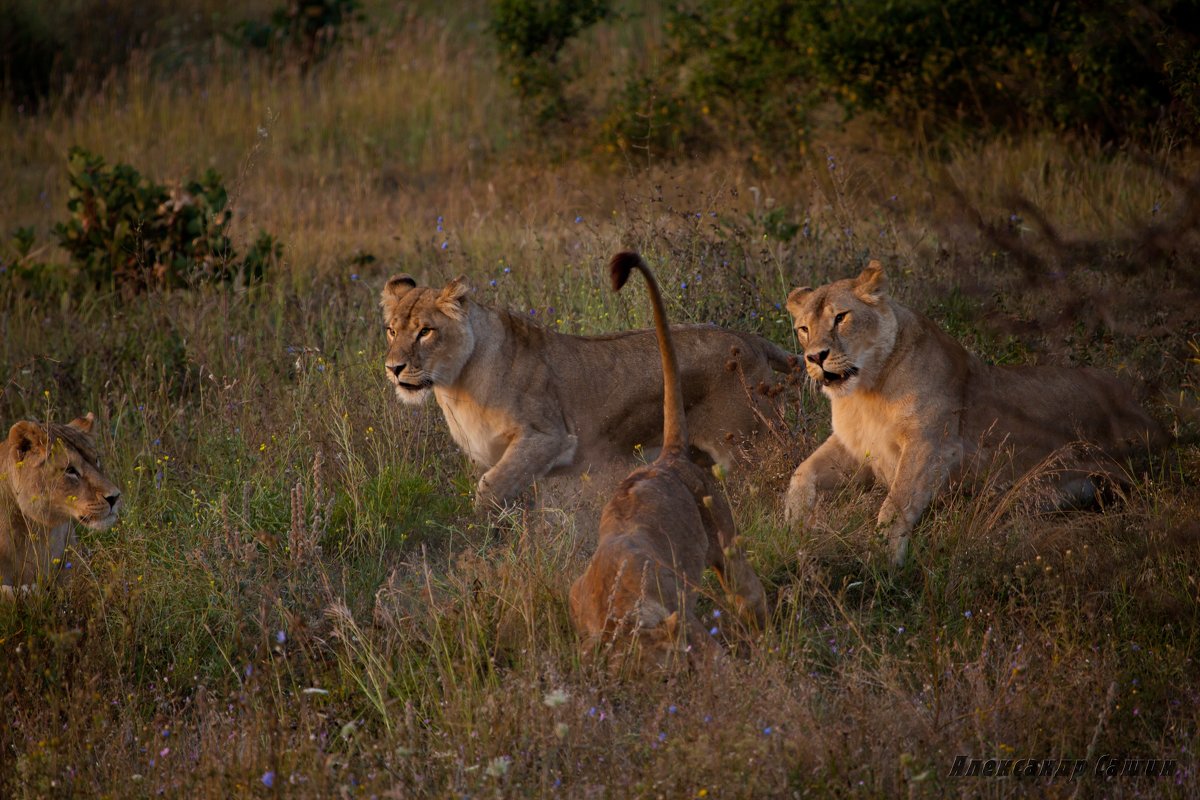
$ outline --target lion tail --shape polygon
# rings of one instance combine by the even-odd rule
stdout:
[[[687,451],[688,440],[680,376],[663,302],[657,281],[643,258],[636,252],[622,251],[612,257],[609,268],[614,291],[618,291],[624,286],[633,270],[639,270],[645,277],[652,303],[655,326],[661,356],[664,381],[664,426],[662,454],[672,451]]]

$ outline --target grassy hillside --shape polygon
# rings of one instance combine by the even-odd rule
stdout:
[[[829,116],[788,169],[731,138],[697,156],[670,160],[622,141],[543,140],[528,126],[482,25],[484,8],[418,4],[413,11],[371,8],[375,24],[310,71],[280,69],[217,45],[204,64],[170,72],[137,57],[96,88],[32,112],[0,107],[0,233],[34,226],[33,260],[66,263],[50,229],[67,216],[66,150],[78,144],[168,184],[215,166],[229,186],[234,244],[243,249],[264,229],[285,243],[283,262],[262,285],[125,295],[68,282],[35,291],[0,271],[0,421],[66,419],[94,409],[106,471],[125,489],[121,521],[103,535],[84,532],[65,587],[0,609],[0,794],[7,796],[654,796],[1195,796],[1200,742],[1200,445],[1200,320],[1195,152],[1170,141],[1128,149],[1037,131],[987,139],[916,141],[878,119]],[[378,293],[387,276],[403,270],[432,285],[466,273],[481,301],[519,310],[558,330],[587,334],[649,324],[642,292],[610,293],[602,266],[619,246],[640,248],[657,268],[674,321],[716,321],[796,347],[782,302],[789,288],[853,274],[871,257],[886,262],[896,295],[992,361],[1098,365],[1121,374],[1180,441],[1104,513],[1034,516],[1011,494],[949,497],[918,525],[910,566],[896,576],[882,570],[872,522],[883,495],[846,492],[830,502],[823,526],[795,532],[782,523],[781,497],[791,470],[828,432],[828,403],[805,388],[786,397],[791,431],[766,441],[757,468],[729,476],[728,495],[774,609],[771,631],[749,643],[729,634],[735,655],[722,669],[645,683],[620,682],[579,661],[566,596],[592,549],[600,494],[582,481],[547,480],[523,508],[497,521],[471,511],[473,473],[435,408],[400,407],[385,381]],[[1175,777],[949,778],[955,757],[1093,759],[1105,754],[1175,759]],[[607,91],[606,65],[643,57],[658,20],[633,16],[591,30],[581,54],[582,85]]]

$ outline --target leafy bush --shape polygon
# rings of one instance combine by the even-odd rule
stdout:
[[[648,156],[673,156],[686,152],[694,155],[706,149],[711,137],[703,116],[694,103],[681,96],[674,87],[653,78],[635,77],[629,79],[615,100],[611,101],[600,131],[602,139],[620,146],[622,150],[641,152]]]
[[[543,127],[567,119],[571,114],[565,91],[570,71],[560,60],[561,53],[568,42],[588,27],[611,15],[611,0],[492,0],[490,30],[497,42],[502,60],[511,72],[513,83],[524,106],[536,123]]]
[[[341,36],[343,27],[349,23],[363,20],[360,0],[292,0],[285,5],[276,9],[267,21],[246,21],[237,28],[237,39],[242,45],[268,51],[276,60],[290,54],[298,54],[301,69],[307,69],[328,55]]]
[[[245,259],[239,262],[227,232],[231,217],[226,190],[217,171],[209,169],[200,178],[172,188],[155,183],[127,164],[108,165],[101,156],[77,147],[70,151],[68,168],[70,184],[68,207],[72,218],[54,227],[61,244],[91,283],[98,286],[114,284],[124,291],[188,286],[199,282],[240,280],[245,283],[264,277],[269,265],[279,260],[283,249],[269,234],[261,234]]]
[[[668,66],[687,76],[687,97],[726,110],[726,119],[750,129],[758,140],[778,149],[804,134],[807,114],[822,100],[834,99],[848,110],[877,109],[909,122],[921,121],[935,128],[951,123],[991,129],[1024,124],[1049,125],[1113,138],[1147,132],[1167,114],[1182,133],[1195,129],[1200,121],[1200,26],[1195,4],[1184,0],[1155,0],[1134,6],[1119,2],[1034,4],[996,3],[985,0],[919,0],[910,3],[870,0],[845,5],[802,0],[699,0],[675,8],[668,29],[673,54]]]
[[[304,70],[324,58],[344,35],[346,24],[362,19],[360,0],[289,0],[261,21],[234,22],[252,15],[258,7],[271,7],[262,0],[247,3],[234,0],[75,0],[52,2],[41,0],[0,0],[0,99],[35,107],[46,98],[95,87],[114,70],[122,69],[135,51],[144,55],[156,73],[173,73],[189,66],[211,64],[218,51],[210,46],[219,37],[233,42],[239,51],[259,49],[268,51],[273,60],[294,59]]]
[[[214,25],[220,24],[220,5],[209,0],[62,0],[53,3],[42,0],[0,0],[0,98],[34,107],[51,95],[94,87],[114,70],[125,66],[134,50],[150,54],[156,67],[179,60],[187,50],[211,39]]]
[[[61,45],[42,17],[30,5],[12,0],[0,0],[0,94],[19,103],[28,103],[48,94],[58,54],[62,52]]]
[[[976,125],[999,126],[1022,121],[1097,132],[1112,137],[1146,129],[1177,101],[1172,92],[1188,88],[1171,76],[1174,70],[1195,76],[1195,60],[1167,62],[1171,55],[1193,54],[1200,45],[1195,4],[1181,0],[1157,0],[1133,6],[1119,2],[1035,4],[1016,4],[963,0],[947,3],[928,1],[905,4],[870,2],[841,7],[806,5],[802,37],[813,47],[812,70],[849,106],[877,107],[912,117],[922,114],[960,119]]]
[[[66,282],[61,270],[40,260],[39,253],[35,248],[36,234],[32,226],[15,228],[6,242],[0,248],[0,288],[14,288],[17,294],[30,294],[36,296],[47,296],[61,291],[65,288]]]
[[[814,93],[802,36],[803,12],[810,3],[794,0],[702,0],[673,7],[667,25],[670,52],[665,62],[667,68],[681,76],[680,95],[686,97],[729,141],[748,141],[775,153],[791,151],[803,140]]]

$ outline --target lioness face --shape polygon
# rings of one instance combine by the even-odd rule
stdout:
[[[73,519],[93,530],[105,530],[115,522],[121,503],[121,491],[102,472],[90,435],[94,417],[90,414],[65,425],[19,422],[10,429],[5,467],[22,515],[34,522],[51,528]]]
[[[389,381],[394,385],[398,398],[404,403],[419,404],[425,400],[434,386],[453,384],[473,351],[475,340],[470,324],[466,296],[469,290],[464,277],[456,278],[440,291],[417,286],[415,280],[406,274],[390,278],[382,293],[381,303],[389,346],[385,364]]]
[[[831,397],[846,396],[861,387],[870,387],[878,373],[878,369],[895,343],[896,320],[889,306],[884,302],[885,278],[880,262],[872,261],[856,279],[847,279],[814,289],[808,287],[798,288],[789,293],[787,308],[793,317],[797,336],[804,353],[806,373]]]

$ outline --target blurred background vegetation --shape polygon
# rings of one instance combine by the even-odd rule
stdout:
[[[813,115],[834,105],[844,114],[881,110],[897,123],[944,134],[1051,127],[1111,139],[1148,136],[1154,127],[1182,137],[1196,132],[1200,107],[1200,8],[1186,0],[1134,2],[995,3],[967,1],[894,3],[880,0],[843,4],[790,0],[692,0],[625,4],[619,0],[493,0],[461,3],[449,13],[482,23],[516,92],[537,124],[568,123],[575,130],[591,130],[605,119],[632,128],[650,106],[678,140],[715,142],[748,129],[779,158],[810,135]],[[0,74],[6,101],[28,112],[52,99],[77,98],[138,57],[163,77],[214,65],[235,65],[258,53],[280,68],[311,69],[342,41],[383,33],[422,11],[422,3],[388,4],[370,0],[258,0],[206,0],[127,2],[116,0],[4,0],[0,5]],[[620,63],[589,64],[587,39],[595,27],[641,28],[643,52]],[[612,73],[607,86],[597,87],[591,66]]]
[[[311,74],[339,47],[345,50],[325,80],[387,62],[405,69],[407,39],[433,19],[479,54],[471,68],[498,67],[503,81],[465,99],[499,112],[482,131],[466,131],[473,159],[532,152],[600,166],[643,165],[720,154],[749,162],[754,172],[769,175],[797,174],[810,159],[814,144],[854,127],[943,154],[957,143],[1047,133],[1104,148],[1172,149],[1200,133],[1200,9],[1187,0],[1050,4],[943,2],[829,4],[796,0],[754,0],[623,3],[618,0],[476,0],[443,8],[431,3],[386,3],[369,0],[122,2],[114,0],[0,0],[0,119],[20,129],[22,119],[81,115],[90,103],[124,101],[150,87],[207,95],[206,82],[223,82],[226,89],[291,85],[311,93],[323,83]],[[198,247],[192,243],[223,235],[226,196],[212,214],[194,213],[186,241],[131,244],[137,231],[172,225],[165,204],[144,195],[103,196],[109,217],[128,217],[125,229],[79,235],[94,204],[72,199],[69,219],[50,223],[62,246],[93,281],[111,272],[115,282],[147,286],[146,273],[174,260],[173,281],[192,274],[229,279],[240,267],[229,246]],[[14,272],[31,277],[35,226],[7,223]],[[191,180],[189,167],[169,176],[146,175],[148,191],[208,204],[204,191],[173,190],[170,184]],[[369,131],[370,154],[381,161],[405,155],[399,131]],[[272,232],[262,231],[250,257],[257,277],[281,246]],[[101,197],[115,184],[81,187],[74,167],[72,192]],[[322,146],[343,147],[339,135],[327,130]],[[143,164],[114,164],[138,177]],[[94,143],[95,157],[105,159],[107,147]],[[218,174],[213,189],[227,194]],[[199,258],[204,269],[184,266]]]

